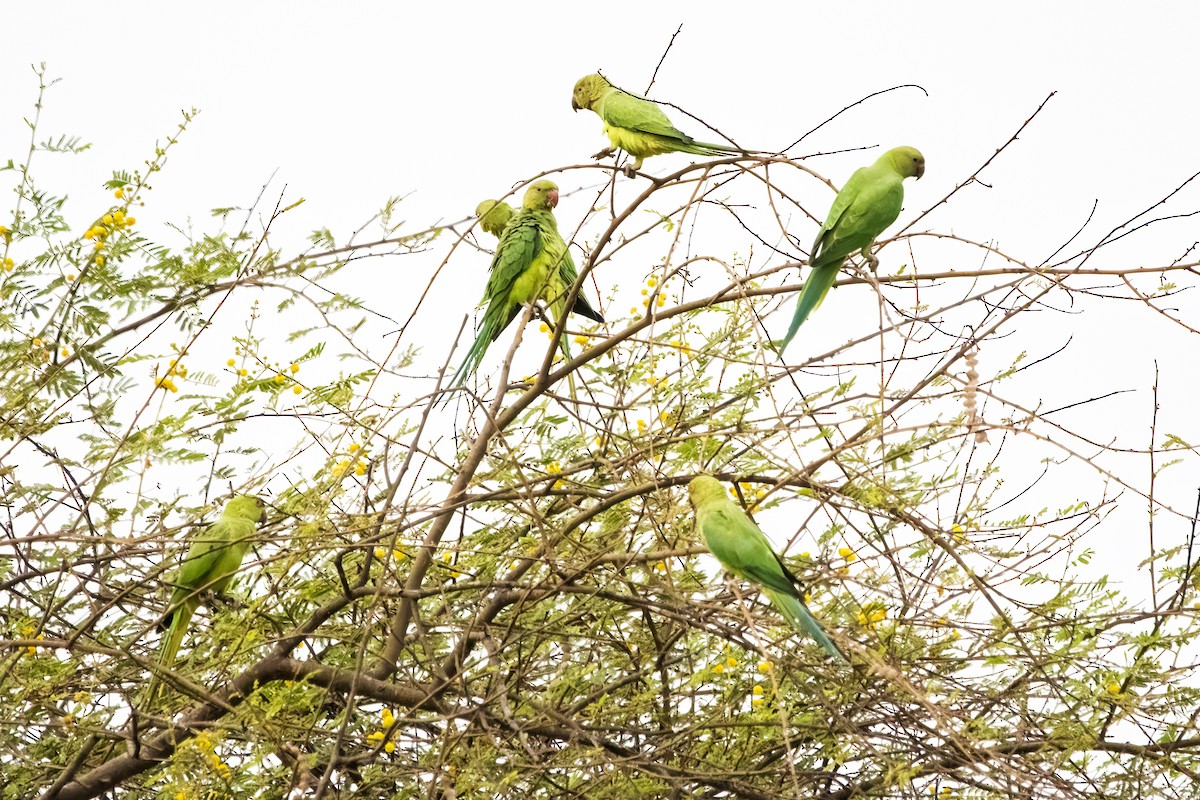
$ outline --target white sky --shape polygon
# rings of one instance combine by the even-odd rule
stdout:
[[[921,84],[930,97],[909,89],[869,101],[811,136],[799,154],[858,146],[910,144],[922,149],[929,163],[924,180],[910,183],[902,224],[963,180],[1015,131],[1051,90],[1059,92],[1018,143],[975,185],[927,220],[929,227],[990,240],[1035,263],[1051,253],[1101,201],[1091,231],[1101,232],[1148,206],[1198,169],[1195,39],[1200,9],[1195,3],[1008,2],[1002,5],[950,2],[487,4],[208,2],[189,14],[165,3],[124,2],[116,4],[19,3],[6,5],[0,25],[0,157],[20,158],[36,86],[28,64],[43,61],[62,82],[48,94],[43,134],[77,134],[94,145],[84,156],[42,161],[38,173],[49,187],[68,192],[79,212],[111,201],[101,184],[115,168],[135,169],[178,122],[181,107],[202,110],[138,215],[142,232],[171,246],[182,242],[162,224],[190,219],[208,230],[211,207],[250,204],[268,178],[309,201],[288,220],[289,236],[324,226],[345,237],[392,195],[413,193],[400,214],[417,228],[466,216],[480,198],[501,195],[515,182],[551,167],[580,163],[606,144],[594,114],[570,114],[570,90],[578,76],[600,69],[625,88],[642,91],[677,25],[684,25],[651,93],[712,122],[747,147],[777,149],[861,96],[899,84]],[[1104,376],[1096,385],[1140,391],[1075,419],[1103,439],[1115,435],[1146,443],[1153,354],[1164,367],[1162,429],[1200,442],[1195,415],[1195,342],[1139,309],[1125,319],[1081,318],[1070,356],[1027,399],[1050,407],[1091,396],[1070,369]],[[1160,264],[1176,258],[1200,233],[1195,219],[1165,224],[1107,263]],[[438,300],[455,323],[474,306],[487,264],[484,255],[463,251],[469,291]],[[856,153],[809,162],[838,183],[875,156]],[[830,337],[839,338],[837,308],[857,296],[842,290],[821,309]],[[402,297],[408,285],[401,274],[368,277],[382,287]],[[648,170],[675,169],[690,157],[674,155],[648,161]],[[1173,209],[1200,208],[1200,187],[1192,186]],[[1189,509],[1195,479],[1180,485],[1176,505]],[[709,139],[697,124],[670,112],[680,128]],[[1044,342],[1063,343],[1069,332],[1051,329]],[[565,203],[558,215],[564,229],[575,226]],[[981,371],[1002,368],[985,350]],[[1187,294],[1174,304],[1195,307]],[[796,232],[807,243],[812,226]]]

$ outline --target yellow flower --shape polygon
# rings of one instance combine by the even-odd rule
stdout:
[[[8,235],[11,231],[11,229],[4,225],[0,225],[0,236],[4,236]]]
[[[165,389],[173,392],[177,392],[178,388],[171,378],[164,376],[164,377],[157,379],[155,383],[156,387]]]
[[[395,743],[389,740],[385,743],[384,748],[385,752],[390,753],[394,752],[395,748]]]
[[[547,473],[552,474],[559,474],[562,470],[560,465],[558,461],[551,461],[546,465],[546,469]]]
[[[857,558],[856,553],[850,548],[842,546],[838,550],[838,554],[849,562],[854,562]]]
[[[645,288],[644,287],[641,291],[642,296],[646,296],[649,294],[649,290]]]
[[[374,550],[374,556],[377,558],[382,560],[386,555],[386,550],[381,547],[375,547]]]
[[[1106,687],[1107,692],[1115,695],[1121,693],[1121,688],[1119,684],[1115,682],[1110,682]]]
[[[227,366],[232,367],[234,367],[236,363],[235,359],[231,358],[227,360]]]
[[[712,667],[712,672],[715,674],[722,674],[725,670],[725,665],[718,663]]]
[[[113,221],[118,225],[123,224],[125,219],[125,213],[121,210],[117,210],[112,213]]]
[[[729,668],[733,668],[737,666],[739,662],[736,658],[732,657],[728,657],[726,660],[726,664]]]
[[[293,374],[297,373],[300,369],[300,366],[296,363],[292,363],[289,367],[289,371]]]
[[[752,689],[752,695],[759,696],[763,695],[764,691],[763,687],[760,685],[755,685]]]
[[[355,470],[355,474],[358,476],[362,476],[366,474],[367,469],[364,463],[361,462],[356,465]]]
[[[103,248],[104,244],[103,240],[98,240],[94,242],[94,249],[98,250]]]
[[[281,384],[285,382],[287,378],[282,374],[277,374],[274,378],[274,382]]]
[[[248,371],[246,368],[242,368],[237,370],[237,374],[240,376],[244,377],[248,375]]]
[[[114,197],[118,199],[124,199],[124,187],[115,190]]]
[[[642,302],[642,305],[648,309],[650,301],[649,298],[644,298]]]
[[[651,275],[647,280],[647,285],[650,287],[655,287],[658,283],[658,279],[656,275]]]
[[[382,723],[386,726],[391,726],[394,721],[394,716],[392,711],[388,708],[383,708],[381,711],[381,717]]]
[[[661,294],[656,297],[655,305],[660,308],[666,305],[666,296]]]
[[[352,454],[357,452],[362,447],[357,443],[351,443],[348,447],[348,452]]]
[[[643,420],[639,419],[637,422],[637,425],[639,432],[644,432],[647,428],[647,423]]]
[[[602,437],[596,437],[594,441],[596,447],[601,447],[605,444]]]
[[[74,282],[77,277],[75,273],[68,273],[65,277],[68,282]],[[99,263],[103,263],[103,256],[99,256],[96,258],[100,259]]]
[[[9,271],[11,272],[14,268],[15,264],[14,260],[10,257],[5,257],[3,260],[3,264],[5,271]]]
[[[70,353],[69,349],[67,347],[63,347],[60,352],[61,356],[65,358],[69,357]]]
[[[752,705],[756,706],[760,705],[765,702],[765,699],[761,697],[752,698]]]
[[[112,214],[105,214],[100,220],[106,225],[110,225],[114,223],[114,218]]]
[[[770,672],[773,668],[773,662],[768,660],[764,660],[757,665],[757,670],[761,673],[765,674]]]
[[[650,387],[654,387],[658,384],[658,379],[654,376],[649,376],[647,379],[647,383]]]
[[[549,326],[544,322],[539,325],[539,331],[543,333],[549,332]]]
[[[375,731],[367,735],[367,741],[373,743],[378,742],[383,740],[385,736],[384,732],[380,731]]]
[[[136,219],[137,218],[133,217],[126,218],[124,223],[126,227],[131,227],[136,223]]]
[[[576,335],[574,338],[574,342],[582,346],[586,346],[589,342],[588,337],[583,335]]]
[[[635,307],[631,307],[630,312],[632,314],[637,314],[639,310]]]
[[[35,347],[41,347],[43,344],[43,340],[39,338],[34,338],[32,341],[32,345]]]
[[[293,394],[298,395],[303,394],[303,389],[300,385],[293,386]]]

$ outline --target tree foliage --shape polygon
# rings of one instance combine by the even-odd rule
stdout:
[[[104,188],[113,201],[81,215],[35,177],[40,158],[65,158],[85,146],[72,137],[44,137],[32,116],[29,157],[9,165],[16,193],[2,236],[0,446],[2,518],[0,642],[0,795],[7,798],[426,797],[1194,797],[1200,748],[1191,508],[1171,481],[1196,454],[1182,437],[1157,427],[1159,395],[1148,415],[1097,431],[1083,418],[1039,406],[1039,384],[1071,371],[1087,406],[1126,386],[1117,370],[1080,366],[1046,332],[1129,307],[1159,336],[1190,344],[1186,293],[1197,267],[1193,248],[1156,266],[1129,258],[1128,241],[1153,239],[1158,203],[1105,234],[1064,229],[1060,250],[1042,261],[954,232],[954,207],[984,170],[1001,171],[1014,136],[944,197],[913,202],[880,250],[878,273],[848,264],[834,293],[854,299],[856,338],[832,343],[811,331],[842,322],[820,309],[780,363],[767,345],[790,318],[808,241],[832,196],[814,158],[733,156],[680,166],[651,182],[620,178],[609,163],[551,170],[584,215],[558,219],[609,322],[570,330],[575,357],[557,360],[552,328],[529,311],[501,337],[470,390],[445,396],[444,376],[464,349],[433,333],[448,301],[465,314],[482,286],[488,243],[468,221],[422,229],[398,221],[398,199],[348,238],[322,229],[297,248],[283,247],[295,198],[215,211],[211,228],[187,232],[184,245],[156,242],[136,219],[191,112],[139,170],[117,171]],[[684,485],[699,472],[724,478],[806,583],[810,606],[856,663],[852,670],[832,664],[746,585],[724,580],[692,531]],[[160,707],[143,703],[171,574],[195,525],[212,520],[229,492],[262,494],[272,511],[230,594],[197,613]],[[404,208],[407,216],[444,217],[443,210]]]

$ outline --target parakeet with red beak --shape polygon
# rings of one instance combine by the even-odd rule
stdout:
[[[765,534],[730,497],[721,483],[713,477],[701,475],[691,480],[688,487],[690,501],[695,511],[695,529],[703,538],[710,552],[731,574],[757,584],[790,625],[814,640],[836,661],[847,663],[846,659],[808,609],[798,580],[775,552]]]
[[[560,236],[552,209],[557,205],[559,194],[557,185],[548,180],[540,180],[528,187],[523,199],[522,208],[503,229],[490,268],[490,275],[483,298],[487,306],[479,332],[466,357],[452,379],[451,387],[461,386],[478,368],[489,346],[518,314],[524,304],[543,301],[556,323],[569,311],[601,323],[604,319],[580,290],[570,310],[565,308],[566,296],[579,277],[567,244]],[[565,331],[559,343],[565,355],[570,356]]]
[[[615,88],[603,75],[591,74],[580,79],[573,88],[572,110],[589,109],[596,113],[604,123],[604,131],[613,146],[596,157],[603,157],[620,148],[634,158],[634,162],[624,168],[625,175],[632,178],[637,170],[641,169],[644,158],[665,153],[678,152],[704,156],[716,156],[749,152],[732,146],[700,142],[674,127],[658,104]]]

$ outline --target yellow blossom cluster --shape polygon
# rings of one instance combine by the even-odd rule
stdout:
[[[381,743],[383,743],[383,749],[388,753],[394,752],[395,748],[395,743],[389,740],[385,742],[387,735],[384,730],[379,729],[370,733],[366,736],[366,740],[369,745],[377,747]],[[394,714],[390,709],[384,708],[381,712],[381,720],[382,728],[391,728],[395,722]]]
[[[83,233],[82,238],[93,241],[93,247],[96,252],[93,260],[96,265],[103,265],[105,258],[102,251],[105,247],[107,238],[113,232],[132,227],[136,222],[136,218],[126,215],[122,209],[116,209],[103,215],[100,220]]]
[[[409,559],[409,554],[402,550],[397,548],[392,551],[391,555],[391,559],[397,562],[400,562]],[[388,557],[388,553],[386,549],[381,547],[376,547],[374,550],[375,557],[381,560],[386,560]]]
[[[887,613],[885,608],[872,608],[870,609],[865,609],[857,614],[857,620],[859,625],[866,628],[873,629],[882,621],[886,619]]]
[[[641,290],[643,298],[642,303],[643,307],[648,309],[650,305],[650,293],[658,284],[658,280],[656,276],[652,275],[647,279],[646,287]],[[660,292],[655,296],[654,301],[656,307],[661,308],[665,306],[666,302],[666,295]],[[635,306],[630,313],[637,313],[637,309]]]
[[[175,377],[186,378],[188,372],[187,367],[179,363],[177,359],[172,359],[165,374],[159,377],[155,381],[155,386],[171,392],[178,392],[178,388],[173,379]]]

